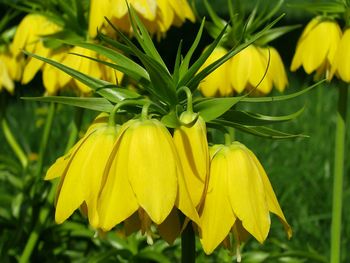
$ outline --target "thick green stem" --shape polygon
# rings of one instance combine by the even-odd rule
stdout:
[[[195,257],[196,259],[195,252],[195,237],[193,229],[192,224],[188,223],[188,224],[183,232],[181,236],[181,262],[184,263],[195,263]]]
[[[1,121],[1,126],[6,140],[13,151],[21,163],[22,166],[25,170],[28,164],[28,159],[26,155],[18,143],[8,124],[5,116],[4,116]]]
[[[331,237],[331,263],[340,263],[341,247],[341,236],[342,214],[342,206],[343,186],[344,164],[345,139],[346,129],[347,96],[347,87],[341,86],[339,89],[338,109],[337,113],[336,134],[335,140],[334,171],[333,191],[332,214]]]

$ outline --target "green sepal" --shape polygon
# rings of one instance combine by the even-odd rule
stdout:
[[[258,126],[262,125],[266,125],[283,122],[289,121],[296,118],[297,117],[304,111],[304,107],[299,110],[291,114],[279,116],[272,116],[264,115],[252,112],[236,110],[230,110],[225,113],[220,119],[237,123],[244,125]]]
[[[205,122],[208,122],[217,118],[221,116],[242,99],[241,97],[228,97],[224,98],[213,98],[203,99],[199,101],[194,102],[193,105],[194,112],[198,112],[200,116],[204,119]]]
[[[22,97],[21,99],[27,100],[31,100],[45,102],[53,102],[72,106],[79,107],[96,111],[106,112],[110,112],[113,108],[113,104],[111,102],[104,98],[82,97],[76,97],[54,96],[48,96],[46,97]]]
[[[166,127],[171,128],[176,128],[180,126],[181,125],[176,112],[177,111],[173,110],[168,113],[169,114],[164,115],[161,119],[161,121]]]

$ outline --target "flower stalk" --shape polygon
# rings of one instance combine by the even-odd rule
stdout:
[[[345,145],[346,123],[347,103],[348,87],[340,86],[338,89],[339,94],[337,115],[335,143],[334,168],[333,194],[332,211],[331,238],[331,250],[330,263],[339,263],[341,254],[340,252],[341,244],[341,235],[342,213],[343,182],[344,172],[344,161]]]
[[[184,263],[194,263],[196,258],[195,253],[195,237],[193,229],[192,224],[187,224],[187,225],[181,236],[181,262]]]

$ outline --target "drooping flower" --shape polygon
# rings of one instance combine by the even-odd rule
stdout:
[[[195,18],[193,13],[189,5],[186,0],[179,0],[175,1],[171,0],[128,0],[127,3],[134,8],[149,32],[153,34],[156,33],[162,35],[169,29],[171,25],[179,26],[187,19],[194,22]],[[90,0],[89,36],[95,37],[97,33],[97,29],[103,29],[106,22],[104,18],[105,17],[109,18],[116,26],[125,32],[132,32],[132,28],[129,20],[127,4],[125,0]]]
[[[16,31],[11,47],[11,52],[16,59],[20,56],[23,56],[22,50],[25,50],[29,52],[34,53],[43,57],[48,57],[50,53],[50,49],[45,46],[43,41],[42,36],[57,33],[61,28],[56,24],[49,20],[44,16],[37,14],[27,14],[20,23]],[[41,69],[45,62],[39,60],[32,57],[28,57],[26,60],[21,82],[22,84],[26,84],[31,81],[37,72]]]
[[[291,229],[284,216],[265,171],[256,157],[251,151],[239,142],[235,142],[228,146],[218,145],[211,148],[211,158],[210,175],[208,189],[202,212],[200,216],[202,233],[201,240],[204,251],[209,254],[232,232],[238,244],[244,240],[248,233],[258,240],[261,244],[266,239],[270,228],[270,212],[278,216],[284,227],[289,238],[292,234]]]
[[[55,163],[51,166],[46,175],[45,180],[50,180],[61,176],[60,184],[57,191],[55,218],[56,223],[63,223],[75,210],[81,206],[86,206],[88,215],[89,222],[93,227],[98,228],[99,218],[97,211],[97,205],[98,195],[100,191],[103,176],[103,172],[106,165],[114,143],[116,138],[117,132],[116,127],[108,124],[105,115],[100,115],[90,127],[84,137],[72,148],[68,154],[57,159]]]
[[[288,80],[283,63],[277,50],[272,47],[260,47],[252,44],[241,51],[209,75],[200,83],[199,88],[204,96],[210,97],[213,96],[230,96],[235,92],[240,93],[246,90],[250,90],[254,89],[254,94],[267,94],[271,92],[273,85],[282,92],[288,84]],[[202,67],[203,68],[207,66],[227,53],[226,49],[218,46]]]
[[[165,235],[171,235],[170,242],[175,238],[174,232],[180,234],[180,223],[170,227],[161,227],[173,221],[177,222],[176,213],[177,208],[190,219],[199,224],[199,218],[188,192],[183,176],[182,167],[171,136],[169,132],[161,122],[155,119],[147,119],[145,120],[130,120],[122,126],[105,171],[105,178],[99,200],[98,212],[100,217],[99,226],[102,230],[107,231],[122,222],[128,223],[136,217],[142,227],[143,232],[148,232],[152,222],[158,225],[158,230]]]
[[[307,74],[310,74],[316,70],[318,75],[323,74],[328,74],[331,66],[333,65],[335,53],[342,34],[339,26],[334,20],[326,20],[320,17],[316,17],[309,22],[298,41],[295,53],[291,65],[291,71],[296,71],[302,65]]]
[[[336,53],[335,52],[334,62],[332,65],[331,72],[330,76],[333,77],[334,74],[338,77],[345,82],[349,83],[350,81],[350,29],[346,29],[339,43]]]
[[[209,97],[217,96],[220,97],[225,96],[229,96],[233,95],[233,89],[232,89],[229,76],[230,76],[230,62],[228,61],[222,65],[210,74],[204,79],[200,82],[199,87],[200,90],[204,96]],[[220,47],[216,47],[203,65],[199,71],[208,66],[215,61],[220,58],[224,56],[227,52],[226,48]]]
[[[200,115],[196,120],[196,114],[191,112],[186,111],[181,114],[179,119],[183,124],[174,130],[173,138],[184,172],[184,178],[190,194],[193,204],[197,207],[202,204],[203,195],[206,189],[209,170],[209,156],[208,143],[206,133],[206,126],[204,121]]]
[[[106,58],[101,58],[96,52],[77,46],[75,46],[69,49],[62,49],[51,53],[50,58],[67,66],[95,78],[105,80],[115,84],[122,79],[123,74],[119,71],[117,71],[112,68],[87,58],[86,57],[108,61]],[[43,82],[49,94],[55,94],[58,90],[62,89],[69,84],[72,84],[78,88],[81,93],[85,94],[91,92],[90,88],[81,82],[73,78],[69,75],[46,63],[43,69]]]

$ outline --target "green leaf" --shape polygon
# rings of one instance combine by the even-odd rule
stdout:
[[[188,70],[189,64],[193,54],[197,47],[201,38],[205,22],[205,18],[203,18],[199,29],[195,39],[192,44],[190,48],[184,58],[180,66],[179,73],[179,79],[181,79],[185,74]],[[179,89],[179,86],[178,87]]]
[[[282,122],[288,121],[293,119],[297,117],[304,111],[304,107],[299,110],[291,114],[280,116],[272,116],[264,115],[256,113],[244,111],[234,110],[227,111],[222,117],[223,120],[229,121],[237,123],[244,125],[249,125],[256,126],[265,125]]]
[[[97,111],[106,112],[110,112],[113,108],[113,104],[108,101],[107,99],[103,98],[97,98],[79,97],[75,97],[53,96],[48,96],[46,97],[22,97],[22,99],[29,100],[39,101],[44,102],[53,102],[68,105],[84,108]]]
[[[182,40],[181,40],[178,46],[174,67],[173,76],[174,83],[177,83],[179,79],[180,73],[180,65],[182,57],[181,55],[182,47]]]
[[[271,29],[265,32],[265,34],[259,38],[256,42],[259,45],[263,46],[274,40],[287,33],[295,29],[300,27],[300,25],[294,25],[290,26],[285,26]]]
[[[290,94],[278,96],[268,97],[245,97],[240,100],[243,102],[254,102],[252,103],[261,102],[269,102],[282,101],[292,99],[304,94],[322,83],[326,82],[328,80],[324,79],[320,81],[300,91]]]
[[[300,138],[300,137],[304,138],[308,137],[308,136],[301,134],[292,134],[283,132],[270,128],[263,126],[250,126],[223,120],[216,120],[211,122],[208,124],[209,128],[211,124],[214,124],[214,128],[217,126],[215,125],[232,127],[247,133],[257,136],[265,138],[274,139],[285,139]]]
[[[108,58],[115,63],[116,67],[115,68],[128,75],[137,81],[144,79],[149,81],[149,76],[146,70],[138,64],[119,52],[101,45],[89,43],[74,41],[64,41],[65,43],[76,46],[79,46],[93,51]]]
[[[136,12],[132,6],[128,6],[129,12],[130,21],[135,35],[139,43],[147,55],[154,59],[156,61],[166,69],[167,68],[164,62],[153,43],[153,42],[146,28],[141,21]]]
[[[241,100],[241,97],[228,97],[226,98],[212,98],[204,99],[198,102],[194,102],[194,103],[193,107],[195,112],[198,112],[203,119],[207,122],[213,120],[217,118],[229,110],[230,108]]]

